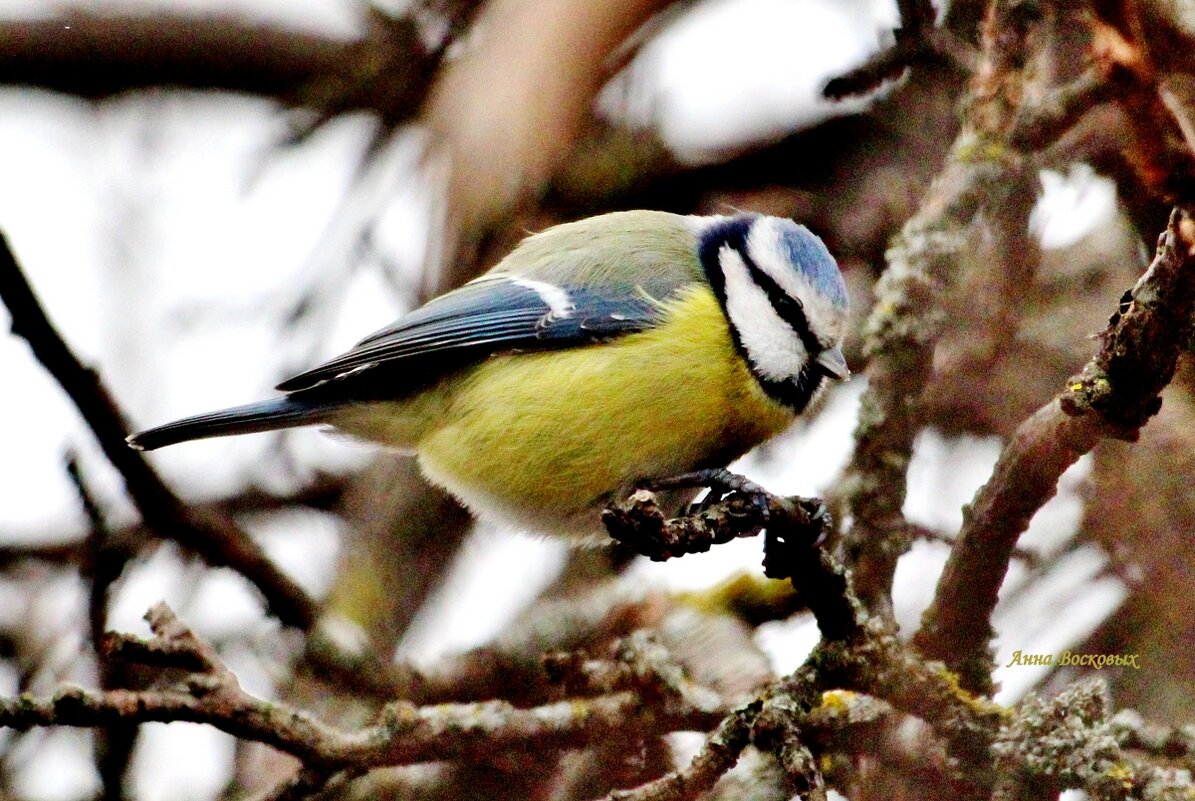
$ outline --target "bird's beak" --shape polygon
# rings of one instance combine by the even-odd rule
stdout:
[[[833,347],[822,351],[815,359],[816,363],[829,375],[840,380],[844,380],[850,377],[850,371],[840,347]]]

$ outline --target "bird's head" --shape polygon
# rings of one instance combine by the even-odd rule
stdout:
[[[765,390],[776,399],[798,411],[803,410],[826,378],[846,379],[850,374],[840,348],[847,327],[848,301],[845,284],[836,262],[818,236],[789,219],[758,215],[741,216],[708,218],[698,232],[700,258],[707,276],[722,306],[736,345]]]

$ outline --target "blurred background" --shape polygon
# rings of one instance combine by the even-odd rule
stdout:
[[[915,210],[956,134],[968,74],[946,58],[933,59],[857,97],[827,100],[824,85],[892,44],[900,20],[893,0],[522,0],[391,2],[344,0],[0,0],[0,224],[60,333],[110,386],[134,429],[267,396],[278,381],[340,351],[428,297],[483,271],[529,231],[607,210],[644,207],[703,214],[742,209],[791,216],[819,232],[842,263],[857,318],[847,355],[857,377],[830,392],[818,411],[735,467],[777,493],[831,496],[849,456],[866,363],[860,336],[888,242]],[[651,625],[707,680],[746,689],[796,668],[818,630],[759,574],[760,543],[747,539],[663,565],[477,526],[448,498],[424,486],[405,458],[309,429],[188,444],[149,457],[185,499],[234,513],[276,563],[321,601],[341,634],[424,670],[485,645],[520,642],[545,608],[565,600],[604,605],[576,644],[595,647],[630,628]],[[215,645],[251,693],[305,704],[334,720],[355,714],[295,668],[303,636],[278,624],[248,580],[138,533],[138,516],[69,400],[19,338],[0,336],[0,693],[48,693],[62,682],[100,682],[88,621],[144,635],[143,612],[161,598]],[[1027,243],[1041,263],[1015,287],[1017,325],[990,333],[999,276],[982,229],[956,280],[909,478],[905,515],[923,534],[898,567],[894,606],[905,633],[915,631],[967,502],[988,476],[1005,436],[1084,364],[1117,299],[1142,270],[1166,212],[1156,199],[1131,196],[1106,157],[1121,145],[1112,140],[1039,171]],[[1139,444],[1103,446],[1069,471],[1057,497],[1035,518],[1001,596],[997,661],[1004,666],[1014,651],[1140,653],[1141,671],[1106,671],[1118,702],[1168,721],[1192,712],[1191,505],[1190,376],[1181,376]],[[0,732],[0,793],[4,798],[56,801],[91,798],[210,799],[260,791],[287,774],[287,760],[203,726],[148,724],[105,751],[90,730]],[[97,604],[84,544],[92,525],[65,465],[72,455],[107,528],[135,541]],[[1002,703],[1074,677],[1073,671],[1017,665],[997,672]],[[982,3],[938,8],[940,18],[974,46]],[[693,751],[693,735],[673,735],[628,775]],[[463,783],[402,774],[430,797]],[[615,784],[608,775],[551,797],[582,798]],[[608,620],[619,603],[635,611],[630,620]],[[477,697],[506,697],[501,685]]]

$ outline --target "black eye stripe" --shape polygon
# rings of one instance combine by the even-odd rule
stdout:
[[[740,254],[751,275],[753,281],[763,289],[769,301],[780,317],[792,326],[807,346],[811,337],[806,316],[800,301],[794,298],[784,291],[772,277],[763,271],[744,253]]]
[[[745,242],[730,243],[746,265],[753,281],[763,289],[770,303],[780,317],[791,326],[801,340],[808,354],[817,354],[823,349],[810,330],[807,317],[800,301],[790,295],[769,275],[758,267],[747,252]]]

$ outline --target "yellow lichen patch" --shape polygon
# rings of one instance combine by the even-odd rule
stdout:
[[[962,687],[958,675],[944,667],[939,667],[936,672],[948,686],[951,693],[978,714],[983,715],[998,715],[1005,718],[1011,717],[1012,711],[1008,708],[996,703],[987,697],[976,695]]]
[[[843,713],[849,711],[858,696],[855,692],[844,690],[829,690],[822,693],[822,697],[821,708],[831,713]]]
[[[1125,789],[1131,789],[1133,785],[1133,772],[1130,767],[1122,762],[1117,762],[1110,766],[1105,772],[1108,777],[1116,781],[1120,782]]]

